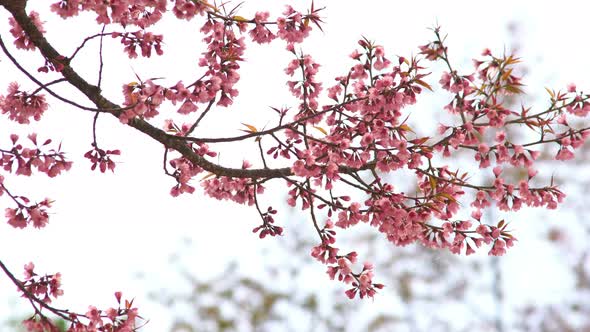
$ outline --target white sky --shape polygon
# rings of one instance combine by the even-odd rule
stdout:
[[[155,287],[174,287],[174,271],[165,271],[169,254],[182,247],[178,240],[187,236],[193,239],[191,254],[195,273],[204,278],[220,273],[230,258],[239,260],[255,272],[265,268],[259,257],[260,248],[273,246],[273,240],[260,241],[250,231],[259,221],[255,210],[206,198],[200,192],[174,199],[168,193],[173,183],[161,170],[162,147],[114,120],[101,116],[98,134],[102,146],[122,149],[115,175],[89,172],[89,164],[81,155],[91,147],[91,115],[54,102],[42,122],[34,125],[40,136],[63,140],[63,147],[75,164],[68,174],[50,180],[43,176],[21,179],[8,178],[7,183],[33,199],[52,198],[56,200],[49,226],[42,230],[16,230],[6,224],[0,225],[0,249],[2,260],[18,274],[26,262],[33,260],[39,272],[62,272],[66,295],[55,304],[82,311],[91,303],[106,307],[114,304],[113,291],[122,290],[129,296],[135,296],[141,312],[152,320],[144,331],[162,331],[169,322],[166,313],[145,298],[146,282],[138,283],[134,276],[140,271]],[[409,56],[434,36],[428,29],[438,23],[447,34],[451,59],[467,73],[472,70],[470,60],[487,47],[498,53],[512,44],[506,25],[518,22],[520,53],[530,73],[524,78],[530,96],[536,101],[545,96],[544,87],[561,88],[573,81],[580,87],[590,87],[588,51],[585,39],[588,35],[587,13],[590,6],[574,1],[493,1],[481,6],[472,1],[361,1],[317,1],[316,8],[326,4],[324,34],[316,30],[302,48],[322,65],[321,76],[329,87],[331,78],[345,72],[349,62],[348,56],[361,35],[377,41],[389,54]],[[284,83],[283,69],[290,59],[279,41],[270,47],[250,46],[241,72],[240,95],[230,110],[220,109],[205,121],[203,130],[217,136],[237,134],[240,121],[262,127],[268,122],[268,106],[287,106],[290,98]],[[567,274],[559,269],[563,256],[544,246],[534,234],[549,219],[559,218],[565,222],[574,217],[573,213],[564,211],[560,214],[532,214],[533,228],[517,225],[518,244],[503,260],[511,290],[520,290],[512,301],[553,301],[572,286]],[[143,78],[165,76],[175,82],[177,76],[188,78],[187,71],[195,68],[199,50],[201,36],[198,32],[199,23],[177,24],[168,21],[156,27],[165,29],[165,56],[152,62],[139,61],[132,63],[119,57],[121,47],[116,40],[105,39],[112,47],[106,57],[105,95],[120,102],[120,85],[134,80],[132,68]],[[47,38],[60,50],[70,53],[78,32],[83,36],[100,30],[91,23],[92,15],[66,21],[46,12],[50,0],[29,0],[28,8],[39,11],[48,31]],[[0,298],[14,298],[8,303],[0,303],[0,317],[21,315],[29,309],[26,303],[15,304],[14,289],[3,276],[0,280]],[[4,93],[8,82],[17,79],[25,86],[32,88],[4,57],[0,58],[0,93]],[[286,1],[246,1],[241,15],[247,17],[259,8],[274,8],[278,14]],[[85,77],[95,77],[95,53],[89,50],[83,66],[79,61],[74,67]],[[420,106],[432,109],[432,103],[449,98],[437,88],[438,97],[423,95],[426,102],[418,105],[413,120],[420,121]],[[0,122],[0,144],[4,144],[16,126],[3,118]],[[244,155],[222,153],[219,160],[226,165],[239,165]],[[0,12],[0,32],[7,43],[11,41],[5,11]],[[32,72],[41,64],[39,57],[28,54],[22,58]],[[323,267],[318,265],[315,270],[318,284],[324,286],[333,283],[325,277]],[[309,1],[298,1],[296,8],[303,10]],[[430,83],[438,82],[438,74],[429,78]],[[0,201],[2,209],[8,202],[4,196]],[[285,224],[300,220],[280,220]],[[270,197],[284,194],[271,192]]]

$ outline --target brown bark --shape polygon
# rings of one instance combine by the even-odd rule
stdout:
[[[27,0],[0,0],[0,5],[4,7],[12,13],[15,12],[24,12],[24,10],[26,6]]]

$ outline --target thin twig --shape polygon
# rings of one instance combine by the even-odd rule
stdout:
[[[106,24],[104,24],[100,35],[99,48],[99,63],[100,61],[99,67],[98,80],[97,87],[100,89],[102,81],[102,77],[104,64],[103,57],[103,43],[104,31],[106,27]]]
[[[114,112],[121,111],[135,107],[135,105],[123,108],[115,108],[109,109],[93,108],[84,106],[77,103],[66,98],[62,97],[50,89],[44,84],[38,80],[23,67],[18,62],[7,49],[0,34],[0,46],[5,54],[18,69],[22,72],[32,81],[37,84],[41,88],[46,91],[51,95],[59,100],[83,110],[95,112],[107,112],[111,113]]]

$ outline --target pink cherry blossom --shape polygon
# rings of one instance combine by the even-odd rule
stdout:
[[[255,27],[249,31],[250,37],[251,35],[252,40],[260,44],[269,43],[276,38],[276,34],[272,33],[270,29],[263,24],[266,20],[267,21],[270,15],[268,12],[257,12],[254,19],[255,23]]]
[[[9,119],[17,122],[21,124],[29,124],[32,117],[36,122],[40,120],[43,114],[48,108],[44,95],[38,94],[30,95],[25,92],[20,90],[19,86],[16,82],[12,82],[9,86],[7,96],[0,96],[0,109],[3,114],[8,114]]]

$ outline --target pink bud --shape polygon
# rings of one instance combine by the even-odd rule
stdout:
[[[576,91],[576,85],[573,83],[571,83],[567,85],[567,88],[568,92],[572,92],[572,93]]]
[[[114,294],[118,303],[120,303],[121,302],[122,292],[118,291],[116,292],[114,293],[116,294]]]

